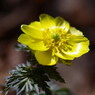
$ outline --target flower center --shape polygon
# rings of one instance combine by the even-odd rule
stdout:
[[[60,29],[56,28],[58,29],[54,28],[56,29],[48,29],[45,31],[44,31],[43,35],[44,33],[43,37],[44,35],[44,42],[45,46],[49,48],[49,50],[51,50],[53,54],[54,56],[56,52],[60,52],[61,48],[63,50],[67,50],[68,41],[70,37],[69,33],[64,33],[64,31]]]
[[[56,41],[58,41],[61,37],[59,33],[53,33],[51,36],[51,38],[55,40]]]

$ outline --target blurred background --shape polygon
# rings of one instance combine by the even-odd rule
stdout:
[[[26,58],[26,56],[25,52],[17,52],[14,47],[18,42],[17,41],[18,36],[22,33],[20,29],[21,24],[28,24],[33,21],[38,20],[40,20],[38,18],[41,13],[46,13],[52,16],[57,17],[55,16],[60,16],[70,22],[71,26],[73,26],[77,28],[82,31],[83,31],[84,35],[90,40],[90,52],[84,55],[79,58],[74,60],[72,66],[67,66],[63,64],[59,64],[57,65],[59,69],[60,74],[63,76],[66,82],[66,84],[57,83],[60,85],[60,86],[69,88],[74,94],[75,95],[95,95],[95,0],[0,0],[0,90],[3,90],[3,86],[5,81],[5,77],[8,76],[8,71],[13,68],[18,64],[24,63]],[[8,95],[16,95],[12,93],[11,93]],[[0,95],[4,95],[5,94],[1,94],[0,92]]]

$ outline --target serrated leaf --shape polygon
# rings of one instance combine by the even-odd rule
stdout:
[[[49,81],[49,79],[47,75],[46,75],[44,71],[40,70],[39,68],[35,68],[33,69],[29,63],[26,64],[22,64],[16,67],[16,68],[12,73],[12,74],[8,79],[6,85],[6,90],[5,88],[6,95],[7,95],[9,90],[12,89],[14,89],[16,91],[17,95],[21,94],[22,93],[24,95],[30,95],[30,92],[33,91],[34,91],[39,94],[40,92],[39,88],[40,89],[41,88],[47,93],[45,94],[50,93],[49,87],[47,83],[45,82],[48,81]]]
[[[57,67],[53,66],[49,67],[44,67],[44,71],[47,73],[50,78],[60,82],[66,83],[64,82],[66,81],[62,78],[57,70]]]
[[[39,88],[37,84],[34,84],[35,91],[39,94],[40,90],[39,92]]]
[[[20,44],[16,44],[15,47],[15,49],[18,51],[23,51],[30,52],[30,50],[26,45],[22,44],[18,43]]]

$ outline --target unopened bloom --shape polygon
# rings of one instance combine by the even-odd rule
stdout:
[[[89,50],[88,45],[89,47],[89,42],[87,38],[85,37],[84,36],[82,32],[73,27],[70,27],[70,24],[66,21],[63,18],[59,17],[54,18],[46,14],[41,14],[39,18],[40,20],[41,21],[36,21],[31,23],[28,25],[23,25],[22,24],[21,29],[24,33],[19,36],[18,41],[23,44],[27,45],[30,49],[34,50],[34,53],[36,58],[39,63],[39,64],[46,65],[55,65],[57,63],[58,59],[68,60],[72,60],[77,57],[79,57],[84,54],[88,52]]]

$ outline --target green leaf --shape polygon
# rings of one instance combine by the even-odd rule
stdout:
[[[23,51],[30,52],[30,50],[26,45],[22,44],[18,43],[20,44],[16,44],[15,47],[17,51]]]
[[[43,68],[45,72],[49,77],[50,78],[55,80],[61,82],[65,83],[65,80],[62,78],[57,70],[57,68],[54,64],[54,66],[44,66]]]
[[[51,95],[51,92],[47,83],[49,81],[50,81],[48,77],[45,72],[44,72],[37,67],[38,68],[34,68],[30,67],[33,66],[27,62],[27,64],[23,64],[16,66],[16,69],[15,70],[11,70],[10,72],[11,76],[7,78],[7,82],[5,88],[5,92],[6,94],[4,95],[8,95],[9,90],[11,89],[15,90],[17,95],[21,94],[26,95],[30,95],[31,92],[34,92],[38,95],[39,95],[40,91],[41,88],[44,92],[45,90],[46,95]]]
[[[34,90],[33,80],[31,79],[30,78],[28,74],[31,73],[32,69],[30,64],[28,63],[26,64],[22,64],[17,66],[15,70],[13,70],[10,72],[11,76],[9,78],[8,76],[7,82],[5,88],[5,95],[7,95],[10,89],[14,89],[16,91],[17,95],[22,94],[20,93],[25,93],[22,95],[31,95],[28,93],[32,91],[33,90]]]

